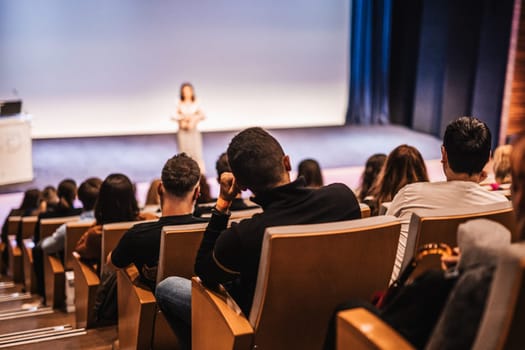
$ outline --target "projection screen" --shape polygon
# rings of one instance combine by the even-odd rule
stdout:
[[[22,98],[24,111],[33,117],[32,137],[43,138],[168,133],[176,131],[177,125],[169,119],[174,113],[181,82],[192,82],[208,119],[199,126],[202,131],[235,130],[255,125],[271,128],[335,125],[343,124],[348,99],[350,18],[350,0],[297,0],[279,1],[257,0],[252,1],[232,0],[170,1],[108,0],[75,1],[67,0],[0,0],[0,99]]]

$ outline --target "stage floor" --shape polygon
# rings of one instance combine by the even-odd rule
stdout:
[[[1,221],[12,206],[18,206],[22,191],[33,187],[42,188],[48,184],[57,185],[60,180],[67,177],[75,179],[78,183],[91,176],[103,178],[112,173],[119,172],[127,175],[138,184],[138,196],[141,201],[144,189],[151,180],[160,176],[161,169],[166,160],[177,152],[176,139],[175,135],[156,135],[58,139],[41,139],[33,141],[33,163],[35,178],[30,183],[0,186],[0,215]],[[409,144],[419,149],[427,163],[432,180],[442,179],[439,163],[441,140],[429,135],[416,132],[404,127],[390,125],[388,126],[352,126],[269,130],[279,140],[286,153],[290,155],[294,171],[301,159],[312,158],[318,160],[322,167],[326,182],[342,182],[352,187],[356,186],[363,166],[369,156],[375,153],[388,153],[399,144]],[[225,151],[230,140],[237,132],[212,132],[203,134],[204,159],[206,164],[206,171],[212,190],[216,190],[215,181],[215,161],[220,154]]]

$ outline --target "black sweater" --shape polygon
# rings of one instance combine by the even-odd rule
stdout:
[[[195,272],[205,284],[212,287],[219,283],[234,281],[228,289],[245,314],[249,315],[255,289],[264,233],[267,227],[289,225],[323,223],[361,218],[360,208],[356,198],[352,191],[346,186],[342,184],[334,184],[317,189],[312,189],[304,187],[304,180],[301,178],[293,182],[258,194],[253,200],[263,208],[263,213],[254,215],[251,219],[247,219],[226,229],[229,217],[214,210],[197,255],[195,266]]]

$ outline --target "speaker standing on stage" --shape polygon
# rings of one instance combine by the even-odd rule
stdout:
[[[184,152],[193,158],[198,164],[202,173],[205,173],[205,167],[202,154],[202,136],[197,127],[198,123],[206,118],[195,95],[193,86],[189,83],[182,83],[180,91],[180,99],[177,106],[177,115],[171,118],[178,122],[179,130],[177,135],[178,149],[179,153]]]

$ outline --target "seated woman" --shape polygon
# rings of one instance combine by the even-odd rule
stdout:
[[[25,191],[23,199],[21,204],[19,208],[11,210],[7,216],[2,227],[1,239],[4,244],[7,244],[8,234],[8,218],[12,216],[29,216],[38,215],[39,211],[39,206],[41,199],[41,192],[37,189],[30,189]],[[4,263],[4,267],[8,265],[8,260],[7,249],[2,250],[2,259]]]
[[[392,201],[397,192],[406,185],[417,182],[425,182],[429,181],[426,167],[423,159],[419,151],[414,147],[407,145],[400,145],[393,150],[388,156],[382,169],[372,188],[371,192],[373,199],[370,204],[372,215],[377,215],[379,209],[383,203]]]
[[[104,224],[120,222],[144,220],[157,218],[153,213],[140,213],[134,191],[134,187],[130,180],[126,175],[120,174],[110,174],[103,182],[100,188],[99,196],[95,205],[94,211],[96,222],[94,226],[90,228],[85,232],[77,243],[75,250],[81,257],[85,261],[94,265],[99,263],[101,259],[101,244],[102,228]]]
[[[512,180],[511,173],[511,168],[510,157],[512,150],[512,145],[503,145],[498,147],[497,147],[493,154],[493,169],[495,178],[495,182],[491,184],[491,190],[502,190],[509,189]]]
[[[306,187],[313,188],[321,188],[324,184],[320,166],[316,160],[312,159],[305,159],[300,162],[298,168],[298,177],[303,176],[306,182]]]
[[[366,160],[365,168],[361,177],[361,184],[357,190],[357,198],[360,203],[365,203],[366,198],[370,196],[370,192],[374,183],[386,160],[386,154],[382,153],[376,153]]]

